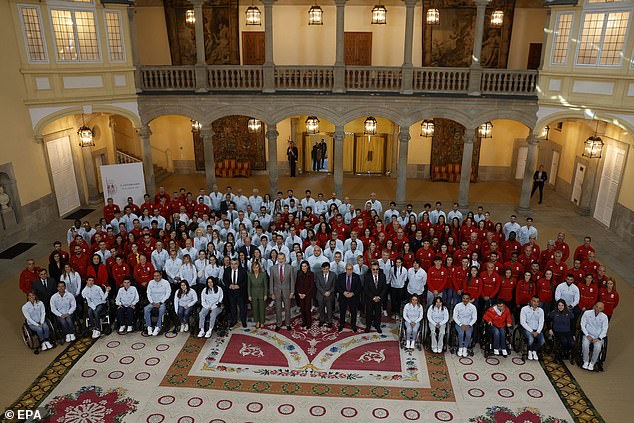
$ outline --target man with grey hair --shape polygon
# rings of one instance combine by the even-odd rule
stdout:
[[[279,253],[277,259],[277,263],[270,267],[270,296],[274,303],[276,315],[276,331],[280,331],[282,324],[282,304],[284,305],[285,313],[285,322],[286,328],[289,332],[291,328],[290,324],[292,305],[290,300],[294,298],[296,274],[290,265],[286,261],[286,257],[284,253]]]

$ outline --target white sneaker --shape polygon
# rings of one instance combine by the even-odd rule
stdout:
[[[67,342],[71,342],[71,335],[69,334],[68,333],[65,337],[65,341]]]
[[[95,339],[99,338],[101,334],[102,333],[98,330],[93,330],[92,338]]]
[[[47,345],[48,349],[52,349],[53,348],[52,344],[48,341],[45,341],[46,345]]]
[[[507,358],[508,354],[507,350],[503,349],[502,352],[502,354],[505,358],[506,356]]]
[[[204,338],[210,338],[212,334],[212,330],[211,329],[207,331],[204,336],[206,337]]]
[[[383,316],[387,317],[388,315],[386,310],[383,310]]]
[[[148,336],[149,334],[150,336],[153,334],[153,330],[151,326],[148,326],[147,329]]]
[[[499,356],[500,355],[499,350],[495,349],[494,348],[493,353],[495,356]]]
[[[46,351],[49,347],[47,346],[47,342],[42,342],[40,346],[41,351]]]
[[[458,353],[456,354],[460,357],[463,357],[464,355],[463,356],[464,352],[464,348],[462,347],[458,349]]]
[[[180,327],[180,332],[184,332],[185,325],[183,324],[181,324]]]
[[[153,333],[152,331],[152,336],[157,336],[159,333],[161,329],[161,328],[157,326],[156,328],[155,326]]]
[[[587,370],[592,371],[594,370],[594,364],[590,363],[589,362],[587,369]]]
[[[189,325],[186,323],[184,326],[184,332],[188,332],[189,330]]]
[[[74,334],[70,334],[70,340],[71,342],[76,341],[76,336]]]
[[[125,332],[126,328],[126,326],[120,326],[119,330],[117,331],[121,334]]]
[[[582,368],[588,370],[589,368],[590,363],[586,362],[584,362],[582,366]]]
[[[127,326],[127,332],[129,333],[133,332],[133,326]]]

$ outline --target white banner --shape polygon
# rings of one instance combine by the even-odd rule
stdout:
[[[104,204],[108,198],[113,198],[115,204],[118,204],[122,209],[127,202],[127,197],[132,197],[135,204],[139,205],[143,203],[143,197],[146,192],[144,179],[143,162],[126,164],[106,165],[100,166],[102,184],[104,196]]]

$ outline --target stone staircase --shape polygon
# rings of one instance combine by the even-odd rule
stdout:
[[[126,163],[131,163],[142,162],[142,159],[134,155],[127,152],[121,150],[117,150],[116,155],[117,163],[121,164]],[[170,172],[166,169],[156,164],[153,164],[155,181],[159,183],[173,174]]]

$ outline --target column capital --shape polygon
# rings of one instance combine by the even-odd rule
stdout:
[[[341,7],[345,6],[345,5],[347,1],[348,0],[335,0],[335,4],[337,7]]]
[[[476,138],[475,131],[478,129],[476,128],[471,130],[467,129],[465,132],[464,137],[464,144],[473,144],[475,141]]]
[[[475,3],[477,7],[486,7],[490,2],[490,0],[474,0],[474,4]]]
[[[345,135],[344,127],[342,126],[336,126],[335,129],[335,133],[334,131],[333,137],[336,142],[343,142]]]
[[[418,0],[403,0],[407,8],[408,7],[415,7],[418,2]]]
[[[411,137],[409,132],[409,128],[402,128],[401,126],[401,130],[399,133],[399,141],[402,143],[407,143],[410,141]]]
[[[540,142],[540,138],[535,136],[533,132],[532,131],[526,139],[527,143],[530,145],[538,145]]]
[[[190,3],[195,7],[202,7],[206,0],[189,0]]]
[[[144,125],[138,128],[135,128],[138,135],[142,138],[148,137],[151,136],[152,133],[150,128],[149,125]]]
[[[266,131],[266,137],[269,141],[277,139],[278,135],[279,137],[279,133],[277,130],[275,125],[271,125]]]
[[[210,139],[211,140],[214,134],[214,132],[212,128],[210,127],[204,127],[200,130],[200,134],[203,139],[203,140],[208,139]]]
[[[262,0],[263,5],[266,6],[272,6],[275,2],[277,0]]]

